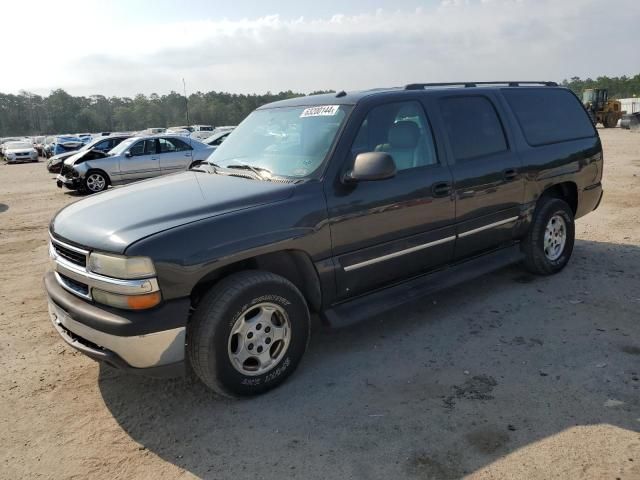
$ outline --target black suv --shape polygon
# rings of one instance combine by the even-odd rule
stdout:
[[[409,299],[519,261],[536,274],[558,273],[568,262],[574,245],[574,220],[596,209],[602,197],[603,154],[600,139],[580,101],[570,91],[550,82],[499,82],[488,84],[414,84],[401,88],[302,97],[269,104],[252,112],[206,162],[187,172],[141,182],[80,201],[61,210],[50,223],[50,251],[55,269],[44,276],[52,322],[65,341],[90,357],[127,370],[153,375],[184,373],[187,364],[208,387],[228,395],[258,394],[281,383],[298,366],[310,338],[310,312],[317,312],[329,325],[355,321]]]

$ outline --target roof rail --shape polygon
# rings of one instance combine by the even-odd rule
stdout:
[[[458,86],[466,88],[472,88],[481,85],[505,85],[510,87],[514,87],[528,85],[541,85],[553,87],[558,86],[557,82],[549,81],[484,81],[480,82],[458,82],[436,83],[416,83],[405,85],[404,90],[419,90],[431,87],[454,86]]]

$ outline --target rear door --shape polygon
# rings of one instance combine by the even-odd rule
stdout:
[[[411,277],[445,264],[452,259],[455,236],[454,230],[455,206],[451,191],[452,177],[448,167],[439,155],[430,124],[421,103],[416,100],[393,102],[375,106],[357,115],[351,121],[358,122],[359,128],[338,178],[325,184],[334,258],[337,264],[336,275],[338,298],[344,298]],[[397,176],[386,180],[344,184],[339,179],[342,173],[350,168],[357,154],[372,151],[386,151],[393,157],[397,168]]]
[[[192,161],[192,147],[182,140],[175,138],[158,138],[159,150],[160,168],[162,174],[187,170]]]
[[[513,239],[516,225],[524,198],[524,183],[520,161],[511,137],[500,114],[495,96],[490,92],[475,93],[453,92],[442,94],[437,101],[440,118],[447,140],[456,197],[456,228],[457,238],[454,258],[461,259],[498,246]]]
[[[159,157],[157,153],[157,139],[146,139],[136,142],[129,150],[131,156],[127,157],[123,155],[120,160],[120,168],[122,181],[127,182],[156,176],[160,174],[160,166]]]

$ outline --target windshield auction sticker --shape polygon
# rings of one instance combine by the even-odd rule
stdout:
[[[305,109],[301,114],[300,118],[319,116],[332,116],[336,114],[339,108],[339,105],[325,105],[321,106],[311,107]]]

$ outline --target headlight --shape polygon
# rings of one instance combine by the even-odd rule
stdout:
[[[99,274],[115,278],[124,279],[133,279],[150,277],[155,276],[155,269],[152,260],[147,257],[129,257],[97,253],[91,253],[88,262],[88,267],[89,271]]]

